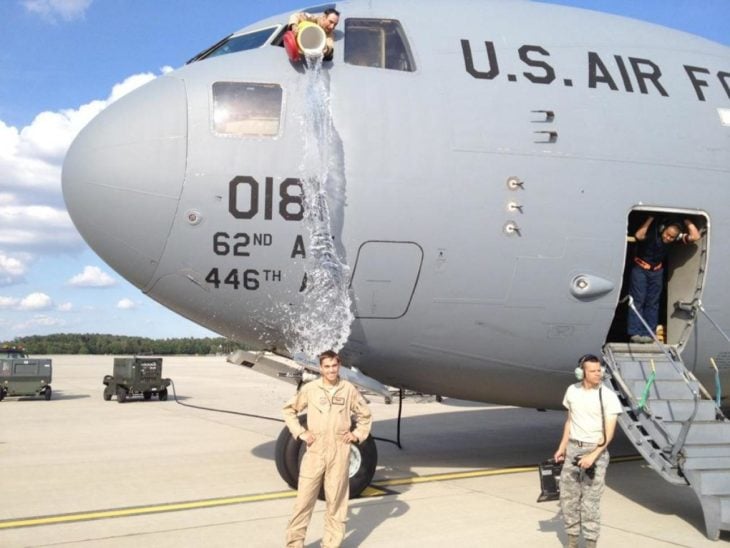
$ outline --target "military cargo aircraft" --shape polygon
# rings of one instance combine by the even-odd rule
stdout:
[[[702,503],[710,538],[730,528],[730,425],[722,413],[730,382],[730,294],[725,273],[730,267],[730,48],[685,33],[621,17],[530,1],[477,1],[372,0],[336,3],[343,16],[335,34],[335,56],[320,69],[331,111],[333,156],[327,177],[336,180],[339,196],[327,195],[332,242],[347,271],[354,320],[341,354],[356,380],[463,399],[538,408],[559,408],[578,355],[602,351],[626,411],[619,423],[649,463],[669,481],[693,486]],[[301,83],[308,71],[289,60],[281,45],[289,16],[279,15],[244,28],[107,108],[81,132],[68,151],[63,170],[63,194],[76,227],[99,256],[146,295],[203,326],[255,348],[292,356],[286,310],[296,309],[306,292],[311,235],[307,230],[301,171],[303,149]],[[702,231],[696,245],[674,247],[669,257],[660,320],[664,332],[650,344],[631,344],[626,336],[627,282],[633,251],[632,234],[649,214],[659,219],[690,218]],[[296,485],[296,440],[280,444],[276,459],[286,480]],[[354,470],[356,495],[372,477],[374,451],[367,450]]]

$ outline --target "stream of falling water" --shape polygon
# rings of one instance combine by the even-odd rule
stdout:
[[[302,88],[299,92],[302,131],[304,145],[302,162],[299,167],[299,176],[302,184],[304,208],[303,224],[306,228],[308,239],[305,264],[306,286],[301,295],[302,299],[289,310],[288,346],[293,358],[300,362],[317,362],[317,357],[322,351],[330,349],[339,350],[347,341],[354,316],[351,310],[351,298],[348,290],[350,269],[338,252],[333,231],[333,218],[342,219],[345,197],[342,150],[331,116],[329,86],[322,68],[322,57],[307,58],[307,67],[302,78]]]

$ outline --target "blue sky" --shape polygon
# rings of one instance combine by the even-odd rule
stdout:
[[[0,341],[20,336],[64,332],[95,332],[157,337],[213,336],[211,332],[163,308],[122,279],[87,247],[68,218],[61,194],[60,175],[64,154],[76,133],[111,100],[158,75],[167,67],[178,68],[189,58],[231,32],[270,15],[298,10],[307,2],[280,0],[54,0],[1,0],[0,5]],[[623,15],[680,29],[729,45],[730,0],[552,0],[557,3]]]

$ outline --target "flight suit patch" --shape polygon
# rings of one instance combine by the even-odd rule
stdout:
[[[345,403],[345,398],[341,397],[336,397],[336,396],[332,398],[332,403],[335,405],[344,405]]]

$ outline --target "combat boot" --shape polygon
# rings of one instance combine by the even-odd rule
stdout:
[[[568,543],[565,548],[578,548],[579,546],[579,536],[575,535],[568,535]]]
[[[590,540],[586,539],[586,545],[585,543],[586,548],[597,548],[597,540]]]

